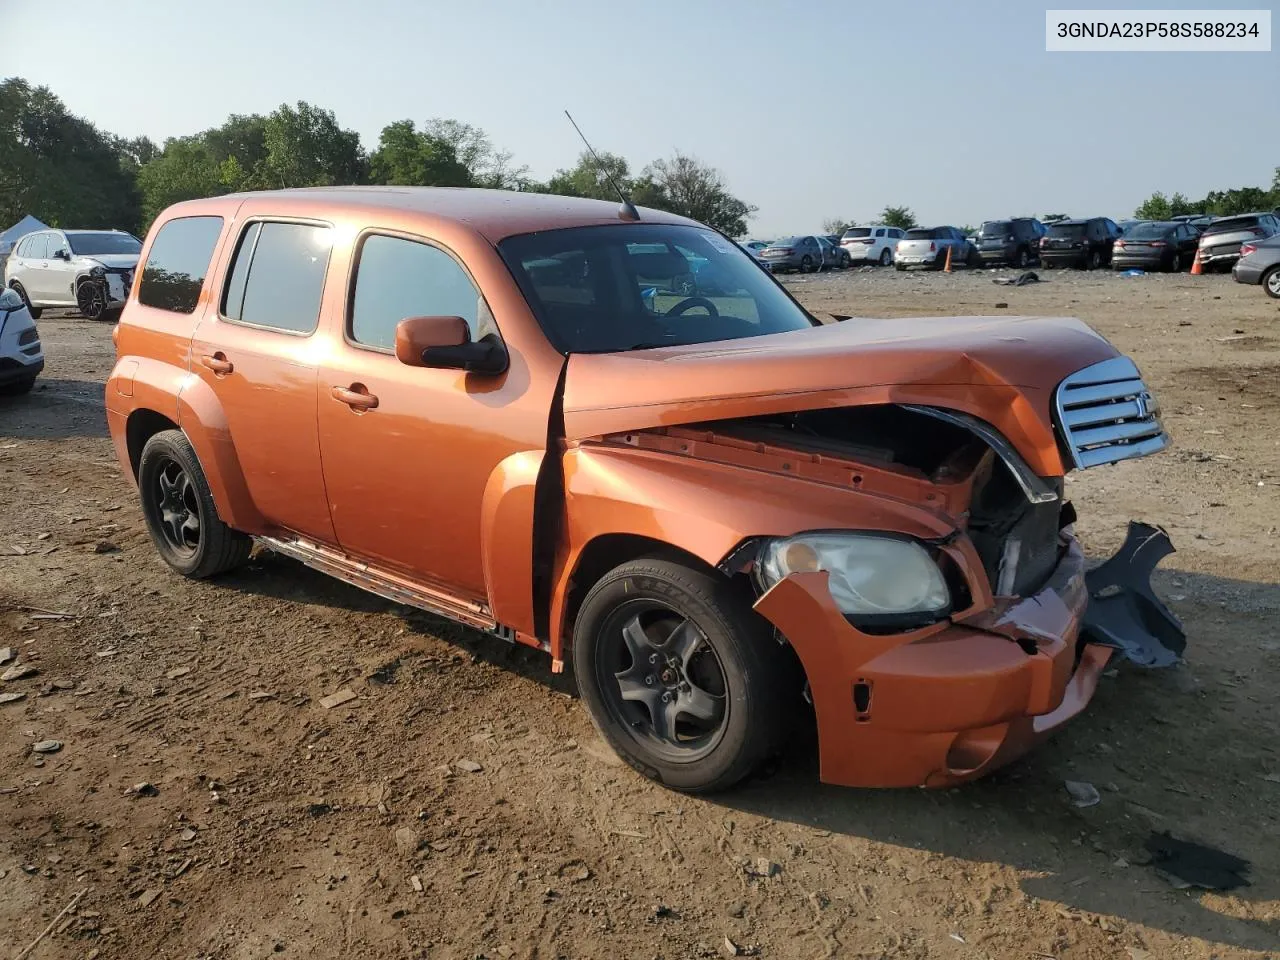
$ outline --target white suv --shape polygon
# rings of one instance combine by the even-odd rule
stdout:
[[[141,242],[129,233],[113,230],[43,230],[23,237],[12,250],[5,266],[5,285],[20,292],[35,320],[46,307],[75,307],[89,319],[96,320],[117,312],[127,298],[141,250]]]
[[[0,290],[0,396],[26,393],[30,391],[44,366],[44,358],[37,328],[22,299],[14,290]]]
[[[840,245],[849,255],[851,262],[878,263],[884,267],[893,264],[898,241],[904,237],[904,231],[899,228],[880,225],[848,228],[841,237]]]

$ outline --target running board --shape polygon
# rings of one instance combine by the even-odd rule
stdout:
[[[509,628],[499,625],[491,616],[487,606],[466,601],[354,560],[341,553],[310,542],[298,539],[288,541],[270,537],[256,537],[256,541],[269,550],[295,559],[310,567],[375,595],[462,623],[507,639],[507,633],[514,634]]]

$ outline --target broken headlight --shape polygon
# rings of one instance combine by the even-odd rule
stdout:
[[[765,543],[756,569],[762,588],[767,589],[792,573],[827,571],[830,593],[838,608],[854,622],[873,624],[905,624],[936,621],[950,611],[951,597],[941,570],[926,549],[915,541],[874,534],[836,533],[808,533]]]

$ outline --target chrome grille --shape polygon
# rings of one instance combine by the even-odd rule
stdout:
[[[1145,385],[1135,364],[1128,357],[1117,357],[1085,368],[1067,377],[1057,388],[1055,404],[1057,423],[1076,467],[1081,469],[1152,454],[1164,449],[1171,442],[1159,418],[1160,408]]]

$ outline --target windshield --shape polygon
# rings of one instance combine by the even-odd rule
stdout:
[[[1164,237],[1177,227],[1175,223],[1157,222],[1139,222],[1128,228],[1125,233],[1125,239],[1158,239]]]
[[[1048,236],[1057,238],[1066,237],[1080,237],[1085,233],[1085,223],[1077,223],[1069,224],[1051,224],[1048,228]]]
[[[1246,230],[1258,226],[1258,219],[1255,215],[1226,219],[1212,223],[1204,232],[1210,234]]]
[[[83,256],[90,256],[120,254],[125,255],[136,255],[140,253],[141,245],[137,239],[127,234],[103,232],[105,233],[90,233],[68,234],[67,238],[73,253]]]
[[[866,238],[871,236],[871,228],[848,228],[843,235],[844,239]]]
[[[562,353],[600,353],[738,339],[809,328],[816,323],[762,268],[733,243],[706,229],[681,225],[620,224],[555,230],[509,237],[498,248],[537,315],[548,338]]]
[[[1013,224],[1009,221],[992,221],[990,222],[984,222],[980,228],[979,235],[985,237],[1003,237],[1013,233]]]

